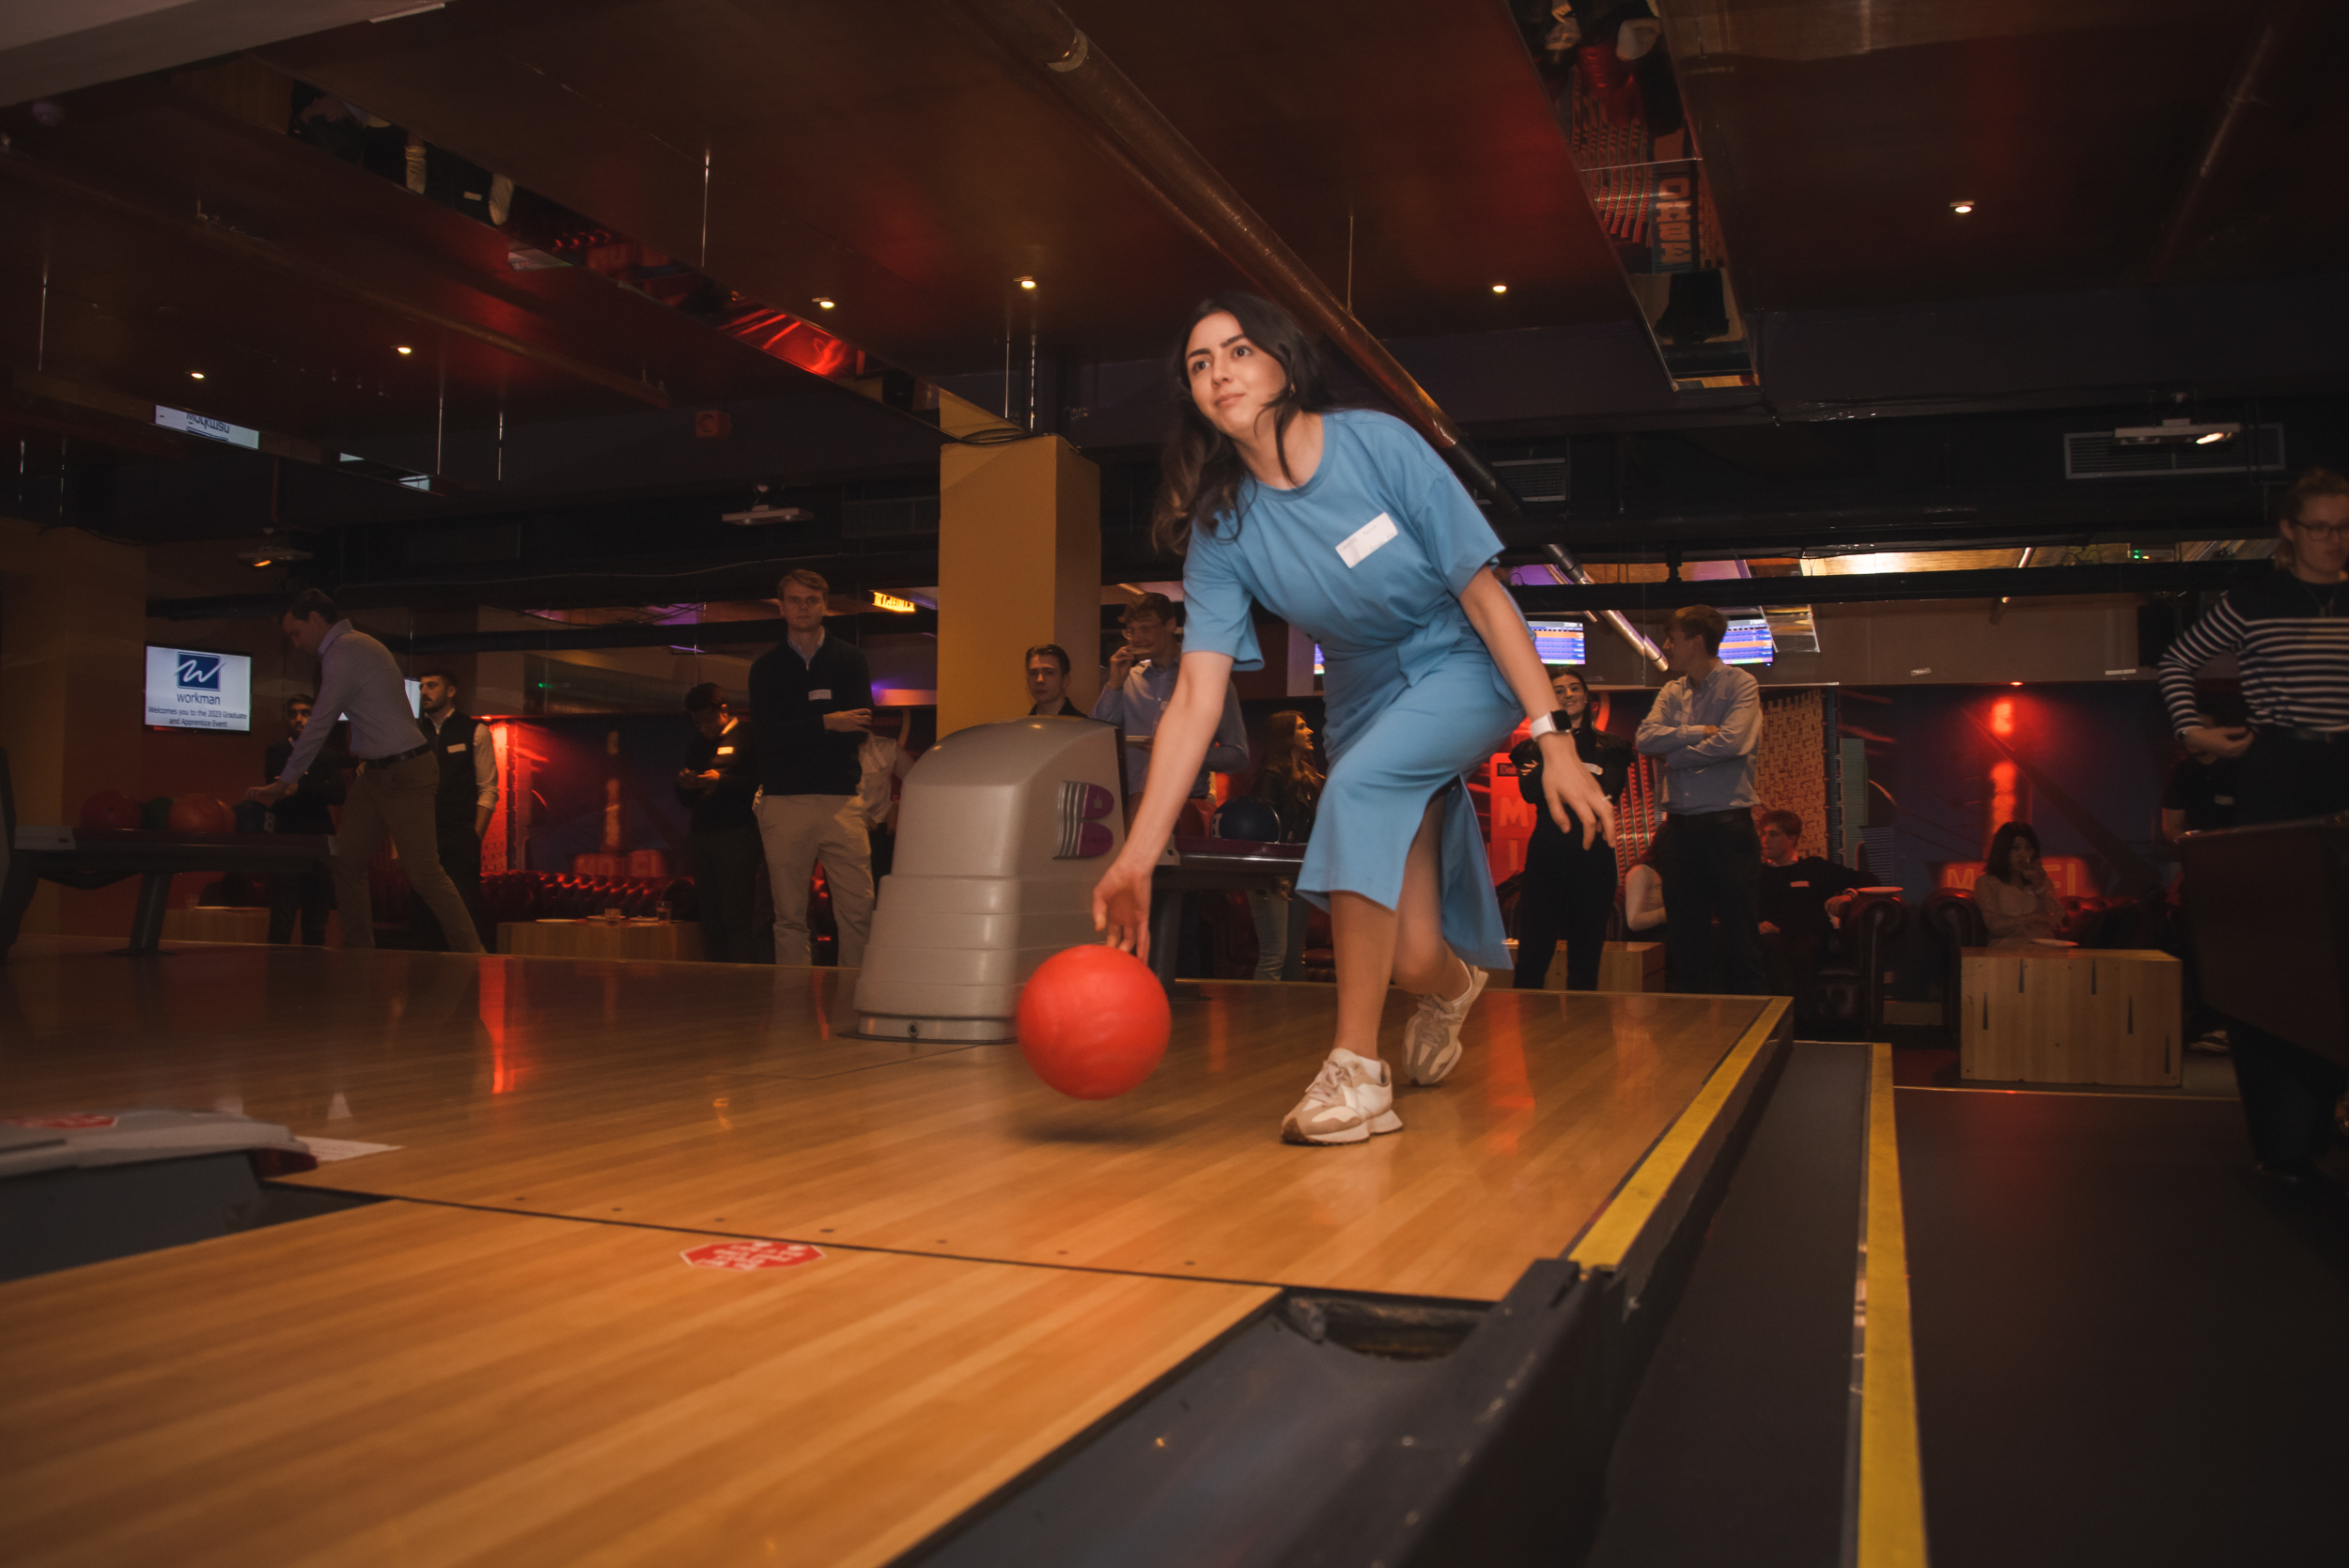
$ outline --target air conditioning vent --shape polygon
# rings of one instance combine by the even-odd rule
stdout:
[[[843,504],[841,531],[844,537],[861,539],[904,537],[935,535],[939,528],[941,502],[938,496],[909,497],[850,500]]]
[[[2133,477],[2191,476],[2279,471],[2284,467],[2284,433],[2280,426],[2261,426],[2223,442],[2204,446],[2192,442],[2121,444],[2110,430],[2066,434],[2064,438],[2066,475],[2073,480]]]
[[[1561,457],[1499,460],[1490,464],[1496,474],[1521,504],[1564,505],[1568,497],[1569,473],[1567,458]]]

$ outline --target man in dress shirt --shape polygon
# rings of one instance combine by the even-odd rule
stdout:
[[[1147,779],[1152,737],[1177,683],[1181,652],[1174,604],[1163,595],[1154,592],[1144,594],[1123,613],[1127,643],[1113,655],[1103,689],[1090,714],[1095,720],[1122,724],[1127,741],[1126,791],[1129,799],[1141,796]],[[1193,806],[1185,818],[1196,818],[1187,831],[1206,832],[1205,803],[1210,796],[1209,773],[1239,773],[1249,766],[1250,753],[1236,691],[1226,682],[1223,717],[1209,746],[1204,765],[1190,792]]]
[[[1665,907],[1672,912],[1667,928],[1668,955],[1675,989],[1701,992],[1712,987],[1716,918],[1728,993],[1764,995],[1767,983],[1760,939],[1757,893],[1762,851],[1751,811],[1756,801],[1753,757],[1762,729],[1758,684],[1752,675],[1718,659],[1727,621],[1711,606],[1688,606],[1673,612],[1661,643],[1672,675],[1638,730],[1637,750],[1664,760],[1666,821],[1657,834],[1657,852]]]
[[[439,862],[434,810],[441,776],[429,744],[420,736],[398,665],[381,643],[355,630],[328,595],[314,588],[297,595],[281,618],[281,629],[295,651],[319,656],[321,675],[313,722],[303,729],[276,782],[247,791],[247,798],[271,805],[295,788],[326,741],[336,714],[349,718],[351,752],[361,760],[359,775],[350,786],[331,860],[346,949],[374,946],[367,863],[388,834],[416,892],[439,921],[454,951],[477,954],[483,950],[460,894]]]
[[[814,571],[800,569],[786,574],[777,585],[787,638],[753,663],[748,679],[752,722],[759,752],[761,792],[755,811],[769,870],[775,913],[774,963],[805,966],[812,961],[807,912],[814,866],[823,864],[838,937],[837,962],[843,967],[860,967],[869,931],[873,894],[868,846],[858,798],[863,776],[859,749],[873,722],[869,668],[861,650],[824,633],[828,582]]]
[[[458,709],[459,684],[451,673],[438,668],[420,676],[421,726],[441,771],[434,813],[440,862],[464,901],[476,932],[490,945],[480,916],[481,842],[499,798],[494,744],[490,727]],[[416,948],[427,951],[448,951],[445,938],[429,908],[412,902],[412,925]]]

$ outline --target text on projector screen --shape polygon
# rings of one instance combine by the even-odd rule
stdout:
[[[1582,665],[1586,660],[1585,628],[1579,623],[1529,622],[1538,658],[1547,665]],[[1317,675],[1326,674],[1323,650],[1317,643],[1314,648],[1314,673]]]
[[[239,732],[251,729],[251,659],[246,656],[148,645],[146,650],[145,723],[149,727]]]

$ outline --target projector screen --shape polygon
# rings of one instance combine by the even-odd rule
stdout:
[[[245,732],[251,729],[251,659],[246,656],[148,645],[146,650],[146,724],[158,727]]]

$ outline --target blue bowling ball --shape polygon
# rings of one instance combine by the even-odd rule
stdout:
[[[1230,800],[1220,809],[1213,821],[1213,835],[1220,839],[1249,842],[1276,843],[1282,840],[1282,826],[1278,814],[1270,804],[1252,797],[1241,797]]]

